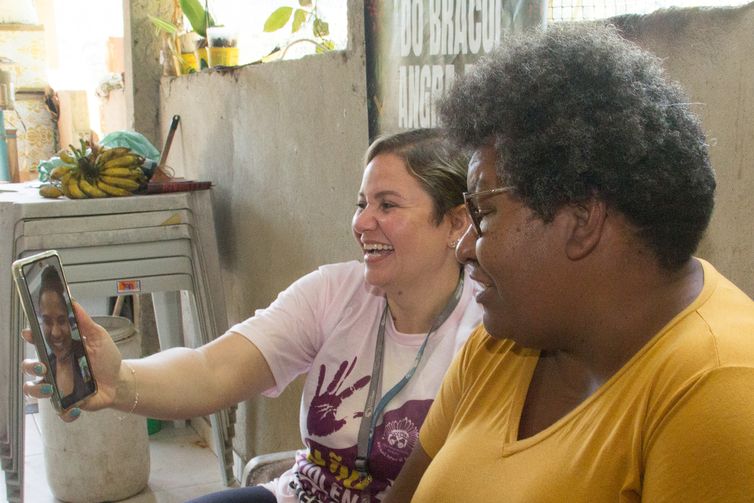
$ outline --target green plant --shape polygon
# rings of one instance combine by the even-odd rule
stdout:
[[[203,8],[199,1],[200,0],[179,0],[182,11],[188,20],[193,30],[199,35],[204,38],[206,38],[206,28],[216,26],[215,22],[208,9],[208,1],[205,0]]]
[[[176,75],[180,75],[181,71],[179,35],[179,29],[172,23],[165,20],[148,14],[148,17],[155,26],[162,39],[163,48],[163,52],[167,52],[172,64],[172,70]]]
[[[299,39],[290,43],[288,47],[296,43],[304,41],[312,43],[317,46],[317,53],[333,50],[335,46],[332,40],[328,38],[330,34],[328,23],[321,18],[317,6],[317,0],[298,0],[298,7],[284,6],[280,7],[273,11],[265,21],[263,29],[266,32],[274,32],[280,30],[285,27],[292,18],[291,29],[291,33],[295,33],[301,30],[305,26],[311,24],[311,32],[314,39]]]
[[[214,19],[206,8],[208,2],[205,0],[205,7],[202,7],[199,0],[179,0],[181,10],[191,26],[192,30],[202,37],[206,39],[206,28],[216,26]],[[172,23],[163,19],[154,16],[148,15],[151,22],[160,30],[170,35],[178,36],[184,31]]]
[[[206,35],[207,27],[217,26],[214,20],[208,9],[208,0],[204,0],[204,6],[203,8],[199,0],[173,0],[175,6],[180,5],[181,11],[190,24],[193,31],[202,38],[199,40],[198,47],[206,47]],[[149,19],[155,26],[162,37],[163,41],[163,45],[171,60],[176,76],[186,72],[182,70],[180,36],[185,33],[184,29],[180,28],[171,22],[155,16],[148,15]],[[188,70],[189,73],[194,70]]]

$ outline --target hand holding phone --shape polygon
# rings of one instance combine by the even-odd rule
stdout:
[[[46,367],[47,371],[44,376],[44,381],[52,386],[53,392],[51,398],[53,404],[60,413],[68,411],[96,393],[97,387],[85,345],[82,340],[58,253],[52,250],[13,262],[13,275],[20,297],[22,306],[29,321],[33,342],[40,360]]]

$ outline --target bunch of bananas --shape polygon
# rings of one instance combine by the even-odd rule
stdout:
[[[64,195],[72,199],[115,197],[132,195],[145,185],[148,180],[141,169],[144,159],[126,147],[104,148],[81,139],[80,149],[69,144],[69,149],[64,149],[57,153],[63,164],[52,170],[49,183],[42,185],[39,192],[43,197],[54,198]]]

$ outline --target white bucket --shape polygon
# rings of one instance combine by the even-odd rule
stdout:
[[[44,455],[48,484],[54,496],[62,501],[88,503],[122,500],[139,492],[147,485],[150,468],[149,448],[146,418],[110,410],[94,412],[85,412],[74,422],[66,423],[59,419],[49,400],[39,400],[40,429],[44,446]],[[92,318],[108,331],[125,359],[141,357],[141,336],[129,319],[120,317],[101,316]]]

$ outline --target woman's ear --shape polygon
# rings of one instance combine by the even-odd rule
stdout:
[[[605,220],[607,216],[607,206],[605,202],[596,198],[592,198],[586,201],[569,205],[565,209],[569,216],[568,233],[566,241],[566,255],[572,260],[579,260],[587,256],[598,245],[603,233]]]
[[[451,225],[450,234],[450,242],[458,242],[466,231],[471,223],[464,204],[460,204],[450,210],[446,216],[449,220]]]

